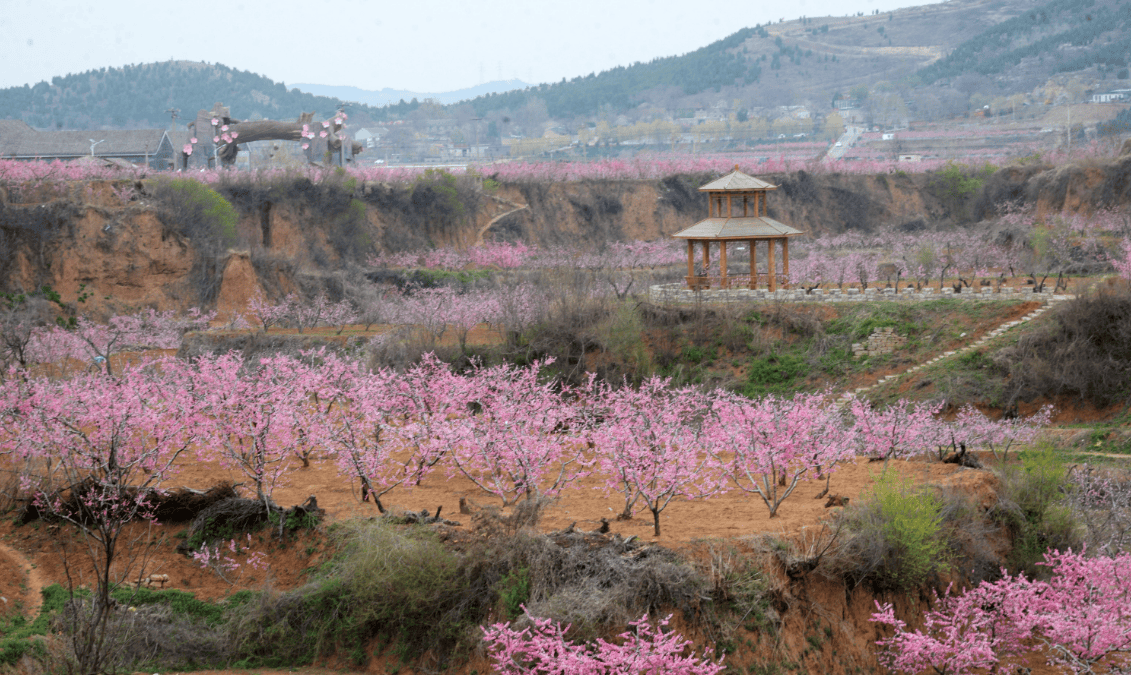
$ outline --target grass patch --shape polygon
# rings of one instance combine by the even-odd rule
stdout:
[[[799,353],[786,353],[753,359],[749,365],[746,383],[741,393],[746,396],[753,398],[761,397],[770,394],[785,394],[793,392],[798,388],[799,382],[811,369],[808,360]]]
[[[71,595],[61,586],[55,584],[42,590],[43,601],[37,616],[30,621],[25,616],[18,614],[8,617],[0,625],[0,667],[12,667],[27,654],[39,658],[46,656],[46,650],[42,641],[35,638],[48,634],[51,617],[62,610]]]

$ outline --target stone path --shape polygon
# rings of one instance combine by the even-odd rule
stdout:
[[[881,377],[875,384],[856,388],[851,391],[846,391],[838,400],[838,405],[844,405],[855,396],[862,395],[875,388],[915,373],[927,367],[944,360],[957,357],[977,349],[988,342],[1002,335],[1017,326],[1033,320],[1049,310],[1055,303],[1070,299],[1075,296],[1055,296],[1055,298],[1021,318],[1003,323],[980,338],[959,349],[946,352],[922,363],[907,368],[901,372]]]

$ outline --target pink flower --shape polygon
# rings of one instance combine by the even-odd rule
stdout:
[[[232,139],[234,139],[238,137],[238,132],[232,132],[230,135]]]
[[[232,137],[229,134],[225,133],[220,137],[226,142],[224,143],[229,143],[232,141]]]
[[[343,123],[343,119],[340,117],[336,117],[334,121],[335,123],[336,124],[340,125]]]
[[[305,124],[304,123],[302,130],[304,135],[309,132],[309,125]]]
[[[213,143],[219,143],[220,139],[220,137],[218,136],[214,136],[212,140],[213,140]]]
[[[192,145],[190,144],[185,144],[183,148],[183,152],[187,155],[191,155],[193,150]]]
[[[198,139],[194,137],[190,139],[190,143],[192,144],[196,144],[198,141]]]
[[[319,135],[323,138],[327,137],[328,133],[325,131],[321,131]]]
[[[303,143],[302,145],[302,149],[306,150],[310,147],[309,143]]]
[[[324,121],[323,120],[322,125],[324,128],[328,128],[330,123],[328,122],[330,121]]]
[[[219,120],[216,118],[212,118],[211,120],[211,124],[214,126],[218,125],[219,124]]]

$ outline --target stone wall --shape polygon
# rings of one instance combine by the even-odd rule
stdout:
[[[1018,290],[1007,288],[996,290],[990,287],[983,288],[976,292],[972,289],[966,289],[961,293],[955,293],[953,288],[945,286],[940,294],[936,288],[927,288],[920,290],[910,287],[902,288],[898,294],[891,288],[870,288],[862,292],[858,288],[838,289],[814,289],[810,294],[801,289],[779,289],[773,292],[763,289],[715,289],[703,291],[691,291],[681,282],[651,286],[648,295],[650,301],[658,303],[737,302],[809,302],[926,301],[943,298],[954,298],[966,300],[1019,300],[1048,302],[1069,297],[1055,294],[1049,289],[1041,293],[1033,293],[1030,289]]]
[[[906,337],[894,333],[894,328],[890,327],[875,328],[865,343],[855,343],[851,345],[855,357],[864,357],[888,354],[903,346],[907,341]]]

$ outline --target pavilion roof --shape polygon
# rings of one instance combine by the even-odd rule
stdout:
[[[699,191],[732,191],[741,192],[755,190],[768,190],[777,189],[777,186],[739,171],[736,166],[734,171],[699,188]]]
[[[671,236],[675,238],[694,239],[731,239],[776,238],[800,235],[802,232],[771,218],[765,217],[743,217],[725,218],[717,217],[703,220],[688,228]]]

